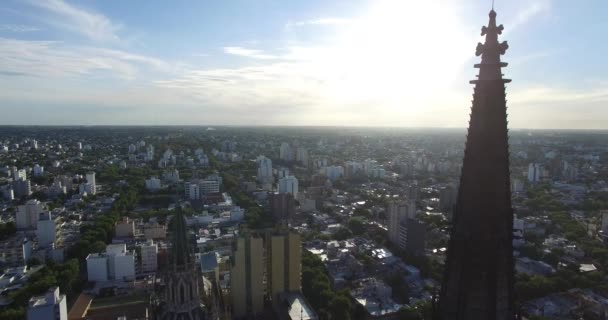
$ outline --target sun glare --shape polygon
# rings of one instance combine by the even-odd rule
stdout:
[[[453,6],[444,3],[440,4],[424,2],[396,1],[381,1],[374,4],[365,16],[361,17],[348,27],[342,29],[337,37],[337,44],[326,67],[333,71],[333,79],[329,80],[331,98],[337,103],[349,104],[354,102],[372,104],[389,112],[399,111],[414,112],[424,104],[437,99],[437,95],[441,95],[441,89],[446,91],[470,54],[471,48],[462,46],[469,43]]]

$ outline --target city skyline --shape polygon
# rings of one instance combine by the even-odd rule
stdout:
[[[124,3],[100,1],[73,2],[54,0],[45,2],[11,1],[0,5],[0,80],[4,89],[0,91],[0,110],[6,115],[0,125],[292,125],[466,128],[469,110],[473,57],[476,43],[480,41],[479,28],[491,4],[464,0],[437,3],[385,1],[366,1],[327,3],[321,1],[295,2],[286,4],[241,2],[225,3],[184,2],[173,4],[138,2]],[[607,70],[602,63],[603,45],[593,40],[601,37],[603,2],[589,1],[584,6],[548,0],[527,1],[497,2],[496,7],[512,48],[505,59],[510,64],[505,76],[516,80],[510,85],[507,103],[511,128],[552,129],[603,129],[608,112],[602,108],[608,97],[603,76]]]

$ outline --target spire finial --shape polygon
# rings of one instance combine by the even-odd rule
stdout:
[[[494,6],[495,0],[492,0],[492,11],[494,11]]]

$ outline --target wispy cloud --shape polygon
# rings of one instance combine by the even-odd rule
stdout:
[[[353,19],[341,18],[318,18],[320,19],[315,19],[302,21],[290,22],[287,23],[287,27],[298,26],[315,25],[319,26],[328,25],[345,25],[353,23]]]
[[[40,30],[39,28],[31,26],[23,25],[7,24],[4,24],[0,25],[0,31],[5,31],[18,33],[27,32],[32,32]]]
[[[538,1],[530,1],[525,8],[518,12],[511,21],[505,23],[509,26],[505,30],[505,35],[512,32],[516,30],[527,23],[533,18],[538,15],[544,12],[548,12],[551,7],[551,0],[540,0]]]
[[[256,59],[274,59],[278,58],[277,56],[265,53],[264,51],[255,49],[251,49],[237,46],[229,46],[223,48],[223,51],[228,54],[245,57]]]
[[[120,40],[118,32],[122,27],[121,25],[112,21],[102,14],[74,6],[62,0],[48,0],[44,1],[28,0],[31,5],[46,11],[51,15],[47,18],[43,18],[46,23],[70,32],[83,35],[92,40],[97,41],[116,41]]]
[[[80,46],[66,46],[62,43],[50,41],[34,41],[0,38],[0,69],[3,75],[29,75],[43,77],[70,77],[88,75],[94,75],[93,71],[108,71],[110,77],[132,80],[136,78],[140,71],[150,71],[157,70],[161,72],[169,72],[173,69],[171,65],[159,59],[118,50],[103,48]]]

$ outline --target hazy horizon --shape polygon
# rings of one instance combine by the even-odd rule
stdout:
[[[319,0],[278,3],[241,1],[216,3],[193,1],[174,3],[138,1],[124,2],[92,0],[84,2],[56,0],[44,1],[5,1],[0,6],[0,77],[0,111],[3,115],[0,125],[188,125],[219,126],[345,126],[423,128],[467,128],[473,89],[468,80],[475,79],[475,45],[482,40],[480,27],[487,24],[490,1],[459,0],[431,3],[424,1],[368,1],[328,2]],[[511,46],[502,59],[510,64],[502,71],[512,82],[506,86],[510,129],[547,129],[602,130],[607,128],[608,67],[604,61],[606,46],[600,41],[606,28],[602,13],[608,9],[608,3],[598,0],[576,3],[550,0],[496,2],[497,22],[506,28],[500,38]]]

